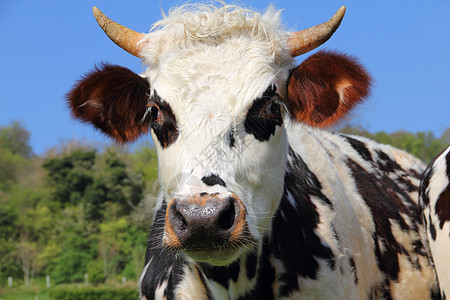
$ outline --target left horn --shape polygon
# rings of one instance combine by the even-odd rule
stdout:
[[[138,43],[140,41],[144,38],[145,34],[134,31],[111,20],[102,13],[97,7],[93,7],[93,12],[96,19],[99,25],[106,34],[113,42],[126,51],[131,54],[137,57],[141,58],[140,53],[141,48]]]
[[[295,57],[308,52],[318,47],[327,41],[333,34],[339,26],[344,16],[346,8],[343,5],[334,15],[330,20],[326,22],[304,30],[293,33],[288,40],[288,45],[291,56]]]

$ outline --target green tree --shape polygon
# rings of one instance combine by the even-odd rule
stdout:
[[[96,150],[85,151],[83,150],[76,150],[69,154],[60,158],[54,158],[44,163],[43,166],[48,172],[48,181],[53,190],[53,199],[59,203],[66,204],[66,203],[75,204],[80,202],[86,189],[93,181],[92,168],[95,162],[96,154]]]
[[[30,135],[28,131],[21,126],[19,122],[13,122],[12,125],[0,127],[0,191],[8,192],[12,185],[17,182],[20,175],[28,165],[29,161],[32,156],[32,151],[29,142]]]
[[[443,133],[440,139],[442,143],[446,144],[450,144],[450,127],[446,129]]]
[[[16,277],[21,276],[21,271],[20,266],[15,262],[17,261],[15,256],[16,246],[16,242],[19,237],[19,232],[17,229],[16,224],[18,217],[17,213],[14,207],[4,198],[0,197],[0,269],[0,280],[5,280],[9,276],[14,276]]]
[[[140,174],[132,171],[126,164],[124,159],[120,156],[118,152],[112,149],[108,149],[103,156],[104,160],[104,166],[101,170],[100,174],[101,178],[97,178],[104,184],[106,191],[106,198],[108,202],[118,204],[119,214],[122,215],[128,215],[139,203],[142,200],[145,186],[145,184]]]
[[[84,275],[87,271],[87,264],[93,259],[92,239],[84,233],[77,230],[72,231],[67,231],[66,236],[61,244],[61,250],[54,269],[50,271],[56,283],[71,282],[82,282],[84,279]]]
[[[30,158],[32,155],[32,149],[29,142],[30,140],[30,134],[18,121],[14,121],[8,126],[0,127],[0,147],[9,150],[12,154],[16,154],[26,159]]]
[[[39,258],[40,250],[46,242],[44,237],[48,236],[49,231],[52,227],[51,223],[53,220],[49,212],[48,208],[42,205],[42,200],[45,195],[45,191],[33,186],[28,187],[17,184],[11,190],[4,199],[8,212],[7,218],[1,228],[9,234],[2,237],[2,244],[7,246],[8,256],[15,260],[6,260],[10,263],[21,269],[26,287],[31,285],[35,276],[45,265]],[[7,275],[18,275],[17,273]]]
[[[135,228],[129,221],[129,216],[141,202],[145,186],[141,173],[135,171],[127,164],[130,160],[128,153],[119,151],[115,148],[110,148],[98,155],[95,150],[79,149],[47,160],[43,166],[48,172],[48,183],[51,190],[50,202],[58,203],[55,212],[60,216],[54,228],[59,228],[59,233],[54,236],[54,244],[61,245],[59,250],[52,246],[44,247],[39,257],[46,262],[47,269],[58,282],[70,282],[82,280],[84,273],[88,272],[91,282],[101,282],[122,273],[134,258],[136,251],[131,247],[136,245],[127,243],[127,238],[130,228]],[[128,271],[133,268],[128,267],[127,275],[136,273]],[[50,259],[51,252],[58,258]]]
[[[132,160],[132,168],[137,172],[143,174],[143,179],[148,187],[152,189],[154,184],[157,180],[158,174],[158,164],[157,155],[155,149],[148,144],[141,144],[130,156]],[[154,190],[150,190],[149,192],[154,192]]]
[[[27,165],[27,161],[22,157],[16,154],[14,154],[8,150],[0,147],[0,191],[8,192],[13,184],[17,182],[20,173],[24,170]]]

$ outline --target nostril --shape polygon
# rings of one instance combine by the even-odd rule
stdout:
[[[188,228],[188,224],[184,216],[178,211],[176,207],[173,207],[171,211],[171,218],[172,224],[173,222],[176,227],[176,229],[178,229],[181,231],[186,231]]]
[[[218,225],[219,229],[223,230],[227,230],[231,229],[234,223],[235,219],[235,208],[233,202],[230,202],[230,203],[224,211],[223,211],[218,220]]]
[[[188,228],[188,225],[185,218],[180,214],[180,216],[181,224],[180,229],[184,231],[185,230]]]

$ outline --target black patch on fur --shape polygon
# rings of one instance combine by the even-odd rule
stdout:
[[[422,174],[418,172],[419,171],[413,169],[409,169],[408,172],[411,176],[419,180],[422,179]]]
[[[208,176],[205,176],[201,179],[203,183],[204,183],[209,186],[219,185],[225,187],[226,187],[226,185],[224,181],[217,175],[216,174],[212,174]]]
[[[235,147],[234,129],[230,130],[230,131],[228,135],[229,146],[232,148]]]
[[[358,284],[359,279],[358,278],[355,262],[353,257],[350,257],[349,260],[350,267],[351,267],[354,273],[354,283],[357,284]]]
[[[161,122],[152,122],[150,125],[158,140],[162,148],[166,148],[175,142],[179,134],[177,126],[177,122],[174,114],[169,104],[165,101],[160,98],[156,91],[154,91],[154,94],[151,99],[159,108],[161,113]]]
[[[434,242],[436,239],[436,230],[434,225],[431,221],[430,219],[429,227],[429,231]]]
[[[384,172],[388,172],[389,173],[397,171],[403,171],[401,167],[399,166],[397,162],[393,161],[388,155],[380,150],[377,150],[376,152],[378,156],[379,160],[377,161],[379,169]]]
[[[414,253],[415,253],[421,256],[427,257],[428,255],[423,244],[421,240],[416,240],[412,242],[412,244],[414,247]]]
[[[207,278],[216,282],[221,285],[226,289],[230,288],[229,287],[229,279],[236,281],[239,275],[240,266],[239,265],[239,261],[236,261],[226,266],[213,266],[209,264],[205,263],[198,263]]]
[[[426,190],[429,186],[431,178],[434,172],[432,166],[434,163],[436,158],[430,162],[430,163],[424,173],[424,175],[421,181],[419,191],[420,204],[422,209],[428,207],[430,202],[428,193]]]
[[[246,274],[248,279],[250,280],[254,278],[256,274],[257,268],[257,263],[258,259],[256,253],[251,252],[251,253],[248,254],[246,260]]]
[[[433,300],[445,300],[446,298],[445,294],[446,293],[442,292],[442,296],[439,288],[431,288],[430,291],[430,298]]]
[[[330,248],[322,244],[321,239],[316,235],[315,230],[320,222],[320,218],[315,206],[311,200],[311,196],[315,196],[320,199],[332,209],[331,203],[321,191],[321,187],[319,182],[315,176],[308,168],[301,158],[291,149],[289,152],[290,159],[285,177],[285,190],[277,212],[274,217],[273,221],[272,240],[274,257],[284,262],[286,272],[280,275],[279,292],[281,297],[286,297],[294,291],[298,291],[299,289],[297,276],[308,277],[306,278],[316,279],[319,268],[318,259],[326,260],[330,268],[334,268],[335,262],[335,258]],[[295,207],[293,207],[288,198],[288,193],[294,197]]]
[[[246,132],[253,135],[257,140],[262,142],[269,140],[270,136],[274,134],[276,126],[282,126],[282,117],[280,112],[279,117],[273,119],[271,118],[265,118],[261,116],[261,111],[265,105],[268,101],[272,101],[273,97],[279,96],[273,86],[271,86],[263,93],[262,97],[255,100],[254,101],[248,112],[244,123],[244,127]]]
[[[372,156],[370,152],[367,148],[365,144],[362,142],[348,136],[343,135],[343,136],[355,150],[359,153],[362,158],[368,161],[373,161]]]
[[[333,206],[329,199],[322,193],[322,187],[320,182],[316,176],[308,167],[301,157],[298,156],[292,148],[289,148],[289,156],[292,160],[287,166],[288,173],[286,173],[285,178],[285,186],[296,186],[294,191],[299,193],[290,193],[294,196],[303,196],[305,193],[309,195],[305,198],[308,198],[307,202],[311,202],[309,196],[314,196],[320,199],[324,205],[326,205],[331,209],[333,209]],[[298,199],[297,203],[302,203],[303,198],[296,198]],[[287,177],[289,177],[289,181],[286,181]],[[290,173],[293,176],[289,176]]]
[[[373,237],[378,266],[383,273],[387,275],[390,280],[396,281],[400,270],[398,258],[399,253],[408,256],[409,254],[397,241],[393,235],[390,221],[394,221],[405,232],[413,231],[417,232],[420,224],[422,224],[418,208],[405,191],[399,187],[397,183],[388,176],[387,173],[398,171],[401,175],[403,171],[397,163],[391,160],[387,155],[380,151],[377,152],[381,160],[378,164],[382,171],[375,174],[368,172],[354,161],[350,159],[347,160],[347,164],[352,172],[358,191],[371,211],[375,225],[375,232]],[[411,227],[406,223],[401,214],[408,216],[413,222]],[[380,243],[384,249],[381,249]]]
[[[231,279],[235,282],[237,282],[239,277],[240,269],[240,265],[239,261],[235,261],[229,266],[230,270]]]
[[[416,192],[420,189],[412,183],[410,179],[400,176],[397,178],[396,178],[398,182],[402,184],[404,189],[409,193]]]
[[[259,265],[258,270],[255,287],[248,293],[244,295],[239,297],[238,300],[261,300],[259,299],[269,300],[276,299],[274,292],[274,283],[276,279],[275,269],[270,262],[271,250],[271,243],[267,237],[263,241],[263,245],[262,252],[258,260]]]
[[[208,286],[206,282],[205,276],[204,274],[198,266],[197,265],[196,270],[200,276],[199,276],[203,286],[204,286],[207,291],[208,300],[214,300],[212,293]]]
[[[142,280],[141,287],[142,294],[148,299],[155,299],[155,291],[158,286],[165,281],[167,281],[167,286],[164,292],[167,299],[174,299],[175,297],[174,292],[175,288],[182,278],[183,272],[183,268],[186,262],[182,253],[175,255],[174,252],[167,251],[162,244],[162,238],[164,230],[165,217],[165,213],[167,205],[164,200],[162,207],[156,212],[155,220],[149,237],[145,259],[145,265],[149,264]]]
[[[414,241],[413,241],[412,245],[414,246],[414,252],[419,255],[426,257],[428,256],[428,255],[425,250],[424,246],[421,240],[419,239]]]
[[[389,300],[393,300],[391,292],[390,282],[389,279],[386,278],[384,282],[384,284],[382,288],[382,295],[383,295],[382,299]]]
[[[439,228],[442,230],[445,222],[450,221],[450,185],[448,181],[447,181],[447,185],[445,189],[442,191],[437,200],[435,206],[435,211],[439,221]],[[450,180],[450,151],[446,156],[445,162],[446,164],[446,172],[447,180],[449,180]]]

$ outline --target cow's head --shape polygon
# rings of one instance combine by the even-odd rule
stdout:
[[[309,29],[295,33],[284,32],[279,25],[279,13],[271,8],[263,15],[228,6],[217,8],[207,6],[194,9],[184,7],[172,10],[168,17],[157,23],[149,34],[139,34],[111,21],[94,7],[94,12],[100,25],[114,42],[132,54],[141,58],[148,67],[144,74],[138,75],[123,67],[102,65],[81,79],[67,96],[74,116],[93,125],[119,142],[129,142],[150,131],[158,151],[159,174],[163,197],[157,208],[166,207],[163,243],[169,248],[183,251],[193,259],[218,265],[229,264],[268,233],[272,219],[282,195],[288,147],[285,127],[292,121],[315,127],[328,126],[343,118],[353,106],[368,94],[369,77],[363,68],[348,56],[330,52],[319,52],[295,67],[293,58],[318,46],[327,40],[340,24],[344,13],[343,7],[327,22]]]

